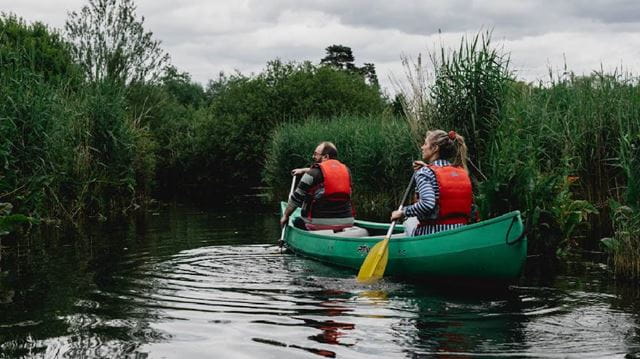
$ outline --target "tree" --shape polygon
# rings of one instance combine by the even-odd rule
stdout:
[[[58,33],[48,28],[45,24],[38,22],[27,24],[23,19],[11,14],[6,15],[0,12],[0,75],[7,76],[11,74],[24,73],[24,71],[41,76],[46,82],[71,82],[76,83],[81,82],[80,69],[75,63],[70,53],[70,47]]]
[[[379,84],[375,68],[375,65],[372,63],[364,63],[362,67],[358,69],[364,77],[369,83],[369,85],[376,86],[374,87],[379,87]]]
[[[168,66],[164,74],[161,78],[161,82],[165,90],[177,100],[180,105],[197,107],[201,106],[206,100],[204,89],[200,84],[193,82],[190,75],[186,72],[178,72],[177,68],[173,66]]]
[[[321,60],[321,64],[325,64],[336,67],[340,69],[355,70],[354,59],[351,48],[347,46],[339,45],[331,45],[325,49],[327,55]]]
[[[65,26],[68,38],[74,47],[72,52],[76,60],[83,68],[88,79],[94,81],[109,78],[126,84],[148,80],[156,80],[161,74],[169,60],[169,55],[160,48],[160,41],[152,40],[152,32],[145,32],[143,27],[144,17],[138,19],[135,12],[137,8],[132,0],[89,0],[89,5],[85,5],[80,12],[71,12]]]
[[[352,73],[356,73],[361,75],[370,86],[379,87],[379,84],[374,63],[364,63],[362,67],[355,66],[353,53],[351,47],[340,45],[331,45],[325,49],[327,55],[321,59],[321,64],[330,66],[341,70],[345,70]]]

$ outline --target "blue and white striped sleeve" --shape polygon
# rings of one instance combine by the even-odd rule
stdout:
[[[417,203],[404,207],[403,210],[406,216],[411,217],[415,216],[419,218],[427,218],[434,210],[436,206],[436,194],[437,188],[434,187],[436,184],[434,172],[427,168],[424,167],[414,173],[416,188],[419,198]]]

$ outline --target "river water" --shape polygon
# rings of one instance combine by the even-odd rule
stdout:
[[[374,358],[469,357],[640,358],[640,291],[637,286],[614,282],[605,262],[572,259],[549,275],[535,258],[530,258],[523,279],[506,290],[437,288],[427,284],[386,279],[374,285],[359,285],[350,271],[334,268],[290,254],[281,254],[276,244],[278,235],[276,206],[251,203],[222,209],[200,209],[192,206],[172,205],[153,210],[131,222],[118,225],[102,224],[78,237],[72,235],[55,238],[34,238],[2,248],[0,283],[0,357],[89,358],[97,357],[154,358]]]

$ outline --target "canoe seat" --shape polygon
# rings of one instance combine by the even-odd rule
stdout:
[[[365,228],[354,226],[343,229],[344,230],[334,233],[333,230],[320,230],[310,231],[310,233],[340,237],[364,237],[368,236],[368,232]]]

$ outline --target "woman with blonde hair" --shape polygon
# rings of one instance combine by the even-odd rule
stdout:
[[[463,137],[454,131],[433,130],[427,132],[424,143],[421,148],[423,161],[414,161],[414,179],[416,186],[417,201],[413,204],[392,212],[391,221],[407,217],[416,217],[418,224],[408,235],[415,236],[429,234],[462,226],[468,223],[471,215],[473,200],[472,186],[466,163],[467,153],[467,148]]]

